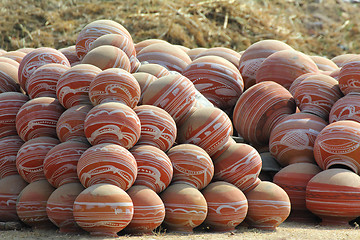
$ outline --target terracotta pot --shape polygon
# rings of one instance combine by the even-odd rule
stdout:
[[[26,224],[34,228],[50,228],[54,227],[54,226],[47,216],[46,207],[48,199],[52,193],[55,189],[45,180],[38,180],[27,185],[21,192],[18,197],[16,204],[16,209],[19,219]]]
[[[198,54],[194,60],[204,56],[218,56],[223,58],[227,60],[233,64],[238,70],[240,66],[239,67],[240,59],[241,55],[237,52],[229,48],[223,47],[214,47],[205,50]]]
[[[323,128],[326,127],[327,123],[324,119],[313,114],[305,113],[296,113],[284,117],[274,128],[271,133],[269,142],[270,152],[283,167],[293,163],[302,162],[315,163],[313,150],[315,139]]]
[[[16,128],[19,136],[25,141],[27,141],[34,138],[46,136],[49,137],[57,137],[56,132],[56,125],[59,118],[65,109],[62,107],[57,99],[49,97],[40,97],[31,100],[22,105],[19,110],[16,116]]]
[[[55,49],[46,47],[42,47],[33,50],[27,54],[22,60],[19,67],[18,74],[18,78],[20,85],[23,90],[26,90],[26,83],[27,79],[31,76],[33,72],[42,66],[51,63],[55,63],[62,64],[70,68],[70,64],[66,57],[59,51]]]
[[[42,66],[35,70],[27,80],[25,87],[26,91],[32,100],[33,99],[39,97],[49,97],[56,98],[56,86],[59,79],[63,73],[70,69],[70,67],[62,64],[54,63],[52,64],[47,64]]]
[[[248,201],[248,212],[245,220],[249,225],[250,227],[254,227],[260,229],[273,231],[289,216],[291,207],[290,204],[290,200],[286,192],[280,187],[272,182],[262,181],[259,185],[249,192],[245,194]]]
[[[84,104],[80,105],[76,105],[68,109],[62,113],[58,120],[56,127],[57,136],[61,142],[71,141],[69,140],[87,142],[87,139],[85,135],[84,128],[84,123],[87,113],[92,109],[93,105],[87,105]]]
[[[12,59],[0,56],[0,62],[1,64],[6,63],[11,65],[17,69],[19,69],[20,64],[16,61]]]
[[[140,97],[141,91],[140,86],[135,78],[128,72],[122,69],[116,68],[110,68],[98,74],[89,85],[89,98],[94,106],[102,103],[109,102],[119,102],[133,108],[138,104]]]
[[[37,137],[39,138],[32,139],[23,144],[19,150],[16,157],[16,166],[17,170],[24,180],[30,183],[38,180],[45,179],[44,170],[43,168],[46,155],[53,147],[60,143],[57,139],[49,137]]]
[[[188,55],[193,62],[194,58],[195,60],[197,56],[198,55],[208,49],[206,48],[198,47],[200,48],[196,48],[190,49],[187,53]]]
[[[26,53],[19,51],[11,51],[7,52],[3,54],[1,54],[1,57],[4,57],[14,60],[20,64],[22,60],[26,54]]]
[[[133,203],[134,207],[134,212],[133,217],[131,221],[124,230],[126,232],[138,234],[151,234],[153,230],[160,226],[163,221],[165,217],[165,207],[161,199],[154,191],[147,187],[143,186],[132,186],[127,192],[131,199]]]
[[[290,199],[291,205],[291,211],[290,215],[288,219],[297,222],[315,222],[316,220],[315,216],[310,212],[308,210],[306,206],[306,187],[309,181],[317,174],[322,171],[317,165],[310,163],[294,163],[280,170],[274,177],[273,182],[282,188],[288,195]]]
[[[46,178],[50,184],[57,188],[65,184],[74,182],[79,183],[77,172],[77,167],[78,161],[81,156],[90,146],[89,144],[81,142],[72,141],[68,141],[54,146],[46,155],[43,164],[44,174]]]
[[[165,206],[165,218],[163,223],[167,230],[172,231],[180,232],[184,232],[188,233],[193,231],[193,228],[199,226],[205,219],[207,215],[207,205],[206,200],[199,190],[187,184],[179,184],[171,184],[165,191],[160,194],[160,196]]]
[[[117,186],[110,184],[96,184],[84,190],[76,197],[73,208],[74,219],[79,226],[94,236],[98,236],[117,237],[117,233],[127,226],[132,219],[134,210],[132,200],[126,192]]]
[[[317,66],[319,70],[324,71],[332,71],[330,72],[337,70],[339,67],[331,60],[325,57],[319,56],[310,56],[310,58],[314,61]]]
[[[35,49],[33,48],[20,48],[16,51],[20,51],[26,53],[26,54],[32,51],[33,50]]]
[[[143,49],[143,48],[148,46],[152,44],[159,43],[168,43],[167,41],[159,39],[147,39],[142,41],[141,41],[135,44],[136,55],[137,54]]]
[[[143,105],[153,105],[162,108],[172,116],[176,123],[180,124],[179,123],[194,105],[195,103],[195,88],[192,82],[187,78],[179,74],[173,74],[161,78],[151,83],[144,93],[143,96]]]
[[[156,80],[158,79],[158,78],[148,73],[142,72],[132,73],[133,76],[137,81],[140,87],[141,92],[140,97],[138,104],[138,105],[142,105],[142,102],[143,94],[151,83]]]
[[[360,215],[359,201],[360,191],[360,177],[356,174],[348,170],[342,169],[330,169],[321,172],[314,176],[309,182],[306,188],[306,207],[312,212],[322,219],[321,225],[349,226],[348,222],[353,219],[354,219]]]
[[[9,63],[3,62],[0,65],[0,93],[9,92],[20,92],[20,86],[18,80],[18,68]]]
[[[138,169],[138,173],[134,185],[142,185],[148,187],[157,193],[162,192],[170,183],[172,179],[173,175],[173,167],[169,158],[164,152],[157,148],[149,145],[140,145],[133,147],[130,151],[136,160]]]
[[[177,129],[176,124],[172,117],[164,110],[158,107],[150,105],[142,105],[135,108],[134,110],[140,120],[141,124],[141,133],[139,141],[136,143],[139,145],[150,145],[158,148],[162,150],[162,151],[166,151],[172,147],[176,139],[177,135]]]
[[[106,20],[100,19],[102,20],[97,20],[92,22],[88,24],[82,29],[78,35],[76,42],[76,51],[77,55],[81,60],[86,55],[90,48],[92,44],[97,38],[107,34],[119,34],[127,38],[132,41],[132,38],[129,32],[120,24],[114,21],[110,20]]]
[[[58,49],[61,53],[65,55],[68,60],[71,66],[74,63],[79,62],[80,60],[77,55],[76,52],[76,46],[74,45],[71,46],[63,48],[59,49]]]
[[[247,199],[241,190],[240,190],[235,186],[226,182],[218,181],[209,184],[202,192],[207,202],[208,208],[208,213],[203,225],[210,227],[210,230],[221,231],[235,231],[235,227],[241,223],[245,218],[247,213],[248,207]]]
[[[275,125],[284,117],[295,112],[296,108],[295,101],[290,92],[280,85],[274,82],[269,81],[259,83],[246,90],[239,98],[235,106],[233,114],[233,123],[236,130],[246,141],[256,145],[267,145],[269,140],[270,134]]]
[[[360,123],[360,93],[352,92],[337,100],[333,105],[329,114],[329,123],[332,123],[337,121],[346,120],[352,120]]]
[[[128,149],[134,146],[139,139],[140,138],[141,128],[140,120],[134,111],[129,107],[121,103],[115,102],[108,102],[96,106],[89,111],[84,122],[84,127],[85,135],[89,142],[93,145],[104,143],[113,143],[118,144]]]
[[[72,107],[76,105],[85,104],[91,104],[88,96],[89,90],[89,86],[91,82],[95,77],[99,73],[103,70],[95,66],[88,64],[80,64],[75,66],[74,66],[63,74],[58,81],[56,88],[56,93],[60,103],[66,108]]]
[[[343,63],[351,59],[352,58],[356,57],[359,55],[357,54],[342,54],[340,55],[339,55],[331,59],[331,61],[333,61],[340,69],[343,65]]]
[[[4,178],[4,177],[12,175],[18,175],[18,171],[16,165],[16,157],[19,150],[24,143],[24,141],[17,136],[13,136],[9,136],[2,138],[0,138],[0,179]]]
[[[158,64],[153,63],[149,63],[145,64],[141,64],[137,71],[139,73],[143,72],[144,73],[148,73],[158,78],[166,76],[170,74],[169,70],[162,66]]]
[[[16,211],[16,203],[18,196],[22,190],[26,187],[28,183],[23,180],[21,176],[17,174],[18,175],[13,175],[5,177],[0,180],[0,221],[3,222],[14,222],[19,221],[19,218]]]
[[[202,56],[204,57],[197,58],[184,69],[183,75],[192,81],[197,90],[209,100],[214,105],[222,109],[228,109],[232,108],[243,91],[244,85],[241,75],[237,68],[230,62],[222,57],[214,56]]]
[[[340,70],[339,75],[339,80],[338,78],[339,85],[341,92],[345,95],[349,93],[354,92],[360,93],[360,74],[358,68],[359,70],[360,64],[360,58],[359,56],[352,58],[349,62],[349,60],[343,63],[343,65]]]
[[[342,121],[334,122],[325,127],[319,134],[315,140],[314,149],[314,156],[317,163],[322,169],[328,169],[331,167],[341,167],[350,169],[356,173],[360,173],[360,150],[359,146],[360,136],[360,123],[354,121],[348,120],[344,120]]]
[[[289,92],[294,96],[296,89],[302,81],[306,79],[311,76],[320,74],[318,73],[306,73],[302,75],[301,75],[294,80],[291,85],[289,89]]]
[[[124,190],[129,189],[135,181],[137,174],[137,164],[135,159],[129,151],[119,145],[115,144],[104,143],[93,146],[86,150],[81,156],[78,161],[77,168],[77,173],[80,180],[84,187],[88,188],[89,186],[101,183],[106,183],[115,185]]]

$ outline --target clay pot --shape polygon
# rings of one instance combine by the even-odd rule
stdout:
[[[318,73],[306,73],[302,75],[301,75],[293,81],[289,89],[289,92],[294,96],[296,89],[301,82],[309,77],[314,75],[318,75]]]
[[[142,105],[135,108],[134,110],[140,120],[141,124],[141,133],[139,141],[136,143],[139,145],[150,145],[158,148],[162,150],[162,151],[166,151],[171,148],[175,141],[177,136],[177,129],[176,124],[172,117],[164,110],[158,107],[150,105]]]
[[[314,61],[317,66],[319,70],[324,71],[332,71],[330,72],[337,70],[339,68],[332,60],[325,58],[327,57],[317,56],[310,56],[310,58]]]
[[[87,113],[92,109],[93,105],[75,105],[62,113],[58,120],[56,127],[57,136],[61,142],[70,141],[70,140],[77,141],[87,142],[87,139],[85,135],[84,128],[84,123]]]
[[[20,92],[20,86],[18,81],[18,77],[17,72],[18,74],[18,69],[14,66],[8,63],[4,63],[6,62],[0,64],[0,93],[9,92]]]
[[[23,144],[19,150],[16,157],[16,164],[17,170],[24,180],[30,183],[38,180],[45,179],[44,171],[43,167],[44,165],[44,160],[47,153],[55,146],[60,143],[57,139],[49,137],[37,137],[39,138],[32,139]]]
[[[54,226],[47,216],[46,207],[48,199],[52,193],[55,189],[45,180],[40,180],[31,183],[24,188],[19,195],[16,204],[16,209],[19,219],[26,224],[34,228],[51,228]]]
[[[329,123],[330,123],[343,120],[352,120],[360,123],[360,93],[352,92],[337,100],[333,105],[329,114]]]
[[[165,191],[160,194],[160,196],[165,206],[165,218],[163,223],[166,229],[170,231],[183,232],[187,233],[192,232],[194,228],[200,225],[205,219],[207,215],[207,204],[206,200],[199,190],[187,184],[178,183],[170,185]]]
[[[146,47],[152,44],[159,43],[168,43],[167,41],[159,39],[148,39],[141,41],[135,44],[135,49],[137,54],[145,47]]]
[[[20,175],[16,174],[17,175],[13,175],[5,177],[0,180],[0,221],[3,222],[12,222],[19,221],[19,218],[16,211],[16,203],[18,196],[22,190],[26,187],[28,183],[24,181]]]
[[[88,64],[80,64],[75,66],[74,66],[63,74],[58,81],[56,88],[56,93],[60,103],[66,108],[72,107],[76,105],[85,104],[91,104],[88,96],[89,90],[89,86],[91,82],[95,77],[99,73],[103,70],[95,66]]]
[[[351,58],[358,57],[358,54],[343,54],[339,55],[331,59],[331,61],[333,61],[340,69],[343,65],[343,63],[351,59]]]
[[[29,98],[25,95],[21,93],[15,92],[8,92],[6,93],[0,93],[0,138],[7,137],[5,136],[17,135],[15,120],[18,112],[22,105],[23,105],[27,102]]]
[[[240,66],[239,65],[241,55],[237,52],[229,48],[223,47],[214,47],[205,50],[198,54],[194,60],[204,56],[216,56],[221,57],[227,60],[233,64],[238,70]]]
[[[352,92],[360,92],[360,74],[358,68],[359,70],[360,64],[360,57],[358,56],[354,58],[353,58],[349,61],[344,62],[344,63],[340,70],[339,75],[339,80],[338,78],[339,85],[341,92],[345,95]]]
[[[81,142],[72,141],[68,141],[57,145],[52,148],[46,155],[43,164],[44,174],[46,178],[50,184],[57,188],[65,184],[75,182],[79,182],[77,171],[77,167],[78,161],[81,156],[90,146],[89,144]]]
[[[92,44],[97,38],[107,34],[119,34],[127,38],[132,42],[132,38],[129,32],[120,24],[114,21],[110,20],[106,20],[100,19],[102,20],[97,20],[90,23],[85,26],[80,32],[77,38],[76,43],[76,53],[80,60],[86,55],[90,48]]]
[[[200,48],[196,48],[190,49],[187,53],[188,55],[193,62],[194,58],[195,60],[197,56],[198,55],[206,50],[207,50],[207,48],[203,48],[199,47]]]
[[[81,232],[81,228],[76,224],[73,214],[73,208],[74,202],[76,198],[85,188],[79,183],[68,183],[61,186],[54,191],[50,196],[47,201],[46,210],[48,217],[53,224],[60,228],[61,233]]]
[[[256,82],[256,75],[259,68],[263,61],[269,56],[275,52],[283,50],[290,50],[294,49],[282,41],[274,40],[263,40],[255,43],[250,46],[245,50],[241,56],[239,64],[240,65],[239,69],[244,81],[245,89],[246,89],[257,83]]]
[[[140,145],[133,147],[130,151],[136,160],[137,164],[138,172],[134,185],[142,185],[147,187],[158,193],[162,192],[170,183],[172,179],[173,175],[173,167],[171,162],[168,156],[164,152],[157,148],[152,146],[146,145]]]
[[[143,105],[153,105],[159,107],[163,109],[171,115],[177,124],[182,121],[184,117],[195,104],[195,88],[192,82],[187,78],[181,75],[174,74],[162,77],[155,81],[151,83],[144,93],[143,96]]]
[[[17,175],[18,171],[16,165],[16,157],[19,150],[24,143],[24,141],[17,136],[13,136],[9,136],[2,138],[0,138],[0,179],[1,179],[7,176],[13,175]]]
[[[309,181],[317,174],[322,171],[317,165],[309,163],[294,163],[280,170],[274,177],[273,182],[282,188],[288,195],[290,199],[291,205],[291,212],[288,220],[299,222],[315,222],[315,217],[306,207],[306,187]]]
[[[141,64],[137,71],[139,73],[143,72],[144,73],[148,73],[158,78],[166,76],[170,74],[169,70],[162,66],[158,64],[154,64],[149,63],[145,64]]]
[[[101,70],[105,70],[111,68],[119,68],[124,70],[128,72],[130,72],[131,68],[130,60],[129,59],[125,52],[119,48],[112,46],[107,45],[103,45],[96,48],[95,48],[87,53],[83,58],[81,62],[83,64],[90,64],[95,66],[101,69]]]
[[[200,190],[207,186],[213,178],[214,172],[214,165],[209,155],[201,148],[195,145],[191,144],[181,144],[173,147],[166,153],[171,161],[174,171],[172,181],[174,183],[182,183],[187,184]]]
[[[61,64],[70,67],[70,64],[66,57],[59,51],[55,49],[46,47],[42,47],[33,50],[27,54],[22,60],[19,67],[18,74],[18,78],[21,88],[26,91],[26,82],[28,78],[32,75],[32,73],[40,67],[47,64],[54,63]]]
[[[155,43],[143,48],[137,55],[138,60],[141,62],[147,61],[146,62],[158,64],[165,67],[171,71],[176,71],[182,73],[186,66],[191,63],[191,59],[184,51],[179,48],[168,43]]]
[[[246,141],[256,145],[267,145],[272,130],[279,121],[286,116],[295,112],[296,108],[295,101],[290,92],[280,85],[271,81],[259,83],[246,90],[239,98],[235,106],[233,114],[233,123],[236,130]]]
[[[215,56],[205,56],[196,59],[185,68],[183,72],[183,75],[192,81],[197,90],[216,106],[222,109],[228,109],[234,106],[237,100],[242,93],[244,84],[239,71],[232,63],[221,57]]]
[[[61,53],[65,55],[65,56],[68,60],[70,64],[71,65],[75,63],[80,61],[80,60],[77,55],[76,52],[76,46],[74,45],[67,47],[59,49],[58,49]]]
[[[32,51],[33,50],[35,49],[33,48],[19,48],[17,51],[23,52],[27,54],[28,53]]]
[[[9,58],[4,57],[0,56],[0,62],[1,64],[6,63],[11,65],[17,69],[19,69],[20,64],[16,61]]]
[[[248,212],[245,220],[249,225],[250,227],[254,227],[260,229],[273,231],[289,216],[291,207],[289,198],[286,192],[280,187],[272,182],[262,181],[259,185],[249,192],[245,194],[248,201]]]
[[[348,170],[342,169],[330,169],[321,172],[314,176],[309,182],[306,188],[306,207],[312,212],[322,219],[321,225],[345,226],[349,226],[348,222],[353,219],[354,219],[360,215],[359,201],[360,191],[360,177],[356,174]]]
[[[161,199],[154,191],[147,187],[143,186],[132,186],[127,192],[131,199],[133,203],[134,207],[134,212],[133,217],[131,221],[124,230],[126,232],[138,234],[151,234],[153,230],[160,226],[163,221],[165,217],[165,207]]]
[[[76,198],[74,202],[73,211],[74,219],[79,226],[94,236],[98,236],[117,237],[117,233],[127,226],[132,219],[134,210],[132,200],[126,192],[117,186],[110,184],[96,184],[82,191]]]
[[[137,174],[137,164],[135,159],[129,151],[119,145],[115,144],[104,143],[93,146],[86,150],[81,156],[78,161],[77,168],[77,173],[80,180],[84,187],[88,188],[89,186],[101,183],[107,183],[115,185],[126,191],[128,189],[132,186],[135,181]]]
[[[22,105],[19,110],[16,116],[16,127],[18,135],[25,141],[35,138],[44,136],[51,137],[57,137],[56,132],[56,125],[59,118],[65,109],[62,107],[57,99],[49,97],[40,97],[31,100]]]
[[[102,103],[109,102],[119,102],[133,108],[138,104],[140,98],[141,90],[139,85],[136,79],[128,72],[122,69],[116,68],[110,68],[98,74],[89,85],[89,98],[94,106]]]
[[[113,143],[118,144],[128,149],[134,146],[140,137],[141,127],[140,121],[134,110],[124,104],[116,102],[108,102],[96,106],[89,111],[84,122],[84,126],[85,136],[92,145],[103,143]]]
[[[1,54],[1,57],[4,57],[14,60],[20,64],[22,60],[26,54],[26,53],[19,51],[9,51],[11,52],[7,52],[3,54]]]
[[[245,218],[247,213],[248,207],[247,199],[241,190],[240,190],[235,186],[229,183],[221,181],[217,181],[209,184],[202,192],[207,202],[208,208],[208,213],[203,225],[208,226],[210,230],[219,231],[235,231],[235,227],[241,223]]]
[[[196,109],[194,113],[185,121],[179,129],[178,134],[178,143],[188,143],[196,145],[202,148],[211,156],[224,146],[228,141],[229,136],[231,136],[233,131],[231,121],[227,115],[222,111],[218,108],[212,107],[203,107],[205,108]]]
[[[342,121],[334,122],[325,127],[318,135],[315,141],[314,148],[314,156],[317,163],[321,169],[328,169],[332,167],[341,167],[350,169],[356,173],[360,173],[360,150],[359,146],[360,136],[360,123],[354,121],[348,120],[344,120]]]
[[[261,182],[258,178],[259,174],[261,170],[262,163],[260,155],[253,147],[247,144],[239,143],[232,143],[227,150],[214,160],[214,179],[231,183],[237,187],[244,192],[247,192],[257,186]]]
[[[313,151],[314,143],[316,138],[320,132],[327,124],[325,120],[313,114],[305,113],[296,113],[284,117],[274,128],[271,133],[269,142],[270,152],[283,167],[293,163],[302,162],[315,163]]]
[[[133,75],[133,76],[137,81],[140,87],[141,92],[140,97],[138,104],[139,105],[143,104],[142,103],[143,94],[151,83],[156,80],[158,78],[148,73],[142,72],[138,72],[131,75]]]

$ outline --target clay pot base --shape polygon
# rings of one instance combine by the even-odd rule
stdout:
[[[322,220],[320,223],[321,226],[327,226],[343,228],[352,228],[349,222],[354,219],[352,218],[347,217],[343,218],[341,217],[325,216],[320,216]]]

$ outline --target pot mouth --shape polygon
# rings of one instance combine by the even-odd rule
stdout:
[[[349,170],[357,174],[358,174],[358,169],[357,165],[351,162],[338,160],[334,160],[336,161],[331,161],[331,162],[327,164],[326,169],[329,169],[340,168]]]

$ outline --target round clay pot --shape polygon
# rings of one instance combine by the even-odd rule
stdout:
[[[345,226],[349,226],[348,222],[354,219],[360,215],[359,201],[360,197],[360,177],[356,174],[348,170],[335,168],[323,171],[314,176],[309,182],[306,188],[306,206],[310,211],[318,216],[322,219],[321,225]]]
[[[135,159],[129,151],[120,145],[105,143],[93,146],[87,149],[79,158],[77,166],[77,173],[80,180],[84,187],[88,188],[89,186],[101,183],[107,183],[115,185],[124,190],[129,189],[135,181],[137,174],[137,164]]]
[[[259,83],[246,90],[239,98],[235,106],[233,114],[233,123],[236,130],[246,141],[256,145],[267,145],[272,130],[277,123],[284,117],[295,112],[296,108],[295,101],[290,92],[280,85],[271,81]]]
[[[47,64],[40,67],[32,73],[32,75],[27,79],[25,87],[26,91],[32,100],[33,99],[39,97],[51,97],[56,98],[56,86],[59,79],[63,73],[70,69],[70,67],[65,65],[59,64],[53,63],[55,64]]]
[[[96,106],[89,111],[84,122],[84,126],[85,136],[92,145],[103,143],[113,143],[118,144],[128,149],[134,146],[139,139],[140,138],[141,128],[140,120],[134,111],[129,107],[121,103],[115,102],[108,102]]]
[[[224,109],[232,108],[243,91],[243,81],[239,71],[232,63],[222,57],[214,56],[205,56],[196,59],[185,68],[182,74],[194,83],[195,88],[213,104],[217,107]]]
[[[140,145],[133,147],[130,151],[136,160],[137,164],[138,172],[134,185],[142,185],[147,187],[158,193],[162,192],[170,183],[172,179],[173,175],[173,167],[171,162],[168,156],[164,152],[157,148],[149,145]]]
[[[20,175],[16,174],[17,175],[13,175],[5,177],[0,180],[0,221],[3,222],[12,222],[19,221],[19,218],[16,211],[16,203],[18,196],[22,190],[26,187],[28,183],[24,181]]]
[[[19,69],[20,64],[16,61],[12,59],[0,56],[0,62],[1,64],[6,63],[11,65],[17,69]]]
[[[351,59],[351,58],[358,57],[358,54],[341,54],[343,55],[339,55],[331,59],[331,61],[333,61],[340,69],[343,65],[343,63]]]
[[[18,135],[25,141],[35,138],[44,136],[53,137],[57,138],[56,131],[56,125],[59,118],[65,109],[62,107],[57,99],[49,97],[40,97],[31,100],[22,105],[19,110],[16,116],[16,127]]]
[[[307,78],[314,75],[318,75],[320,73],[306,73],[302,75],[301,75],[293,81],[289,89],[289,92],[294,96],[296,89],[301,82]]]
[[[155,43],[143,48],[137,55],[138,60],[141,62],[147,61],[146,62],[158,64],[165,67],[171,71],[176,71],[182,73],[186,66],[191,63],[190,57],[182,50],[176,46],[172,45],[168,43]]]
[[[77,141],[87,142],[87,139],[85,135],[84,128],[84,123],[87,113],[92,109],[93,105],[87,105],[81,104],[83,105],[76,105],[68,109],[62,113],[58,120],[56,127],[57,136],[61,142],[64,142],[72,140]]]
[[[237,52],[229,48],[223,47],[213,47],[200,52],[196,57],[195,59],[192,59],[193,61],[201,57],[208,56],[216,56],[221,57],[227,60],[233,64],[238,70],[240,66],[239,67],[240,59],[241,55]]]
[[[176,123],[180,124],[179,123],[194,105],[195,103],[195,88],[192,82],[187,78],[181,75],[176,74],[172,74],[161,78],[151,83],[144,93],[143,96],[143,105],[153,105],[162,108],[172,116]]]
[[[164,110],[158,107],[150,105],[142,105],[135,108],[134,110],[140,120],[141,124],[141,132],[139,142],[138,140],[137,145],[150,145],[158,148],[162,150],[162,151],[166,151],[172,147],[176,139],[177,135],[177,129],[176,124],[172,117]]]
[[[4,63],[6,62],[0,64],[0,93],[9,92],[20,92],[20,86],[18,81],[18,77],[17,72],[18,74],[18,69],[14,66],[8,63]]]
[[[63,185],[58,188],[52,193],[48,199],[46,207],[46,211],[49,218],[51,222],[59,228],[61,233],[68,233],[81,232],[82,229],[76,224],[73,214],[73,208],[74,202],[76,198],[85,188],[79,183],[68,183]]]
[[[35,49],[33,48],[21,48],[16,51],[18,51],[26,53],[26,54],[32,51],[33,50]]]
[[[296,113],[284,117],[274,128],[271,133],[269,143],[270,152],[283,167],[293,163],[302,162],[315,163],[313,151],[314,143],[316,138],[320,132],[327,124],[325,120],[313,114],[307,113]]]
[[[172,183],[181,183],[188,184],[200,190],[207,186],[213,178],[214,172],[214,165],[210,157],[205,150],[202,149],[202,148],[192,144],[180,144],[171,148],[167,153],[168,156],[171,161],[174,170],[173,174]]]
[[[195,60],[197,56],[198,55],[206,50],[207,50],[207,48],[203,48],[199,47],[200,48],[196,48],[190,49],[187,53],[188,55],[193,62],[194,58]]]
[[[343,66],[341,68],[339,73],[339,77],[338,81],[341,92],[345,95],[352,92],[360,92],[360,73],[358,69],[359,69],[360,65],[360,57],[358,56],[354,58],[353,58],[349,61],[344,62]]]
[[[81,142],[72,141],[68,141],[59,144],[53,147],[46,155],[43,164],[44,174],[46,178],[50,184],[57,188],[65,184],[75,182],[79,182],[77,171],[77,167],[78,161],[81,156],[90,146],[89,144]]]
[[[9,51],[9,52],[2,54],[1,53],[1,57],[4,57],[14,60],[20,64],[22,60],[26,54],[26,53],[19,51]]]
[[[354,121],[348,120],[341,120],[343,121],[334,122],[325,127],[318,135],[315,141],[314,148],[314,156],[316,161],[320,168],[324,170],[333,167],[341,167],[350,169],[356,173],[360,173],[360,150],[359,146],[360,136],[360,123]]]
[[[64,65],[70,68],[70,64],[66,57],[59,51],[55,49],[46,47],[42,47],[33,50],[27,54],[22,60],[19,67],[18,73],[18,77],[19,83],[22,89],[26,91],[26,83],[27,79],[31,76],[33,72],[42,66],[51,63],[55,63]]]
[[[187,184],[178,183],[170,185],[167,189],[160,194],[160,196],[165,206],[165,218],[163,223],[166,229],[170,231],[183,232],[187,233],[192,232],[194,228],[200,225],[205,219],[207,215],[207,204],[206,200],[199,190]]]
[[[83,58],[81,62],[83,64],[90,64],[95,66],[101,69],[101,70],[105,70],[111,68],[119,68],[124,70],[128,72],[130,72],[131,68],[130,60],[129,59],[125,52],[119,48],[112,46],[108,45],[104,45],[95,48],[87,53]]]
[[[295,91],[294,95],[297,105],[302,112],[314,114],[322,118],[327,121],[329,116],[330,111],[335,102],[343,96],[339,88],[338,82],[333,78],[326,75],[320,74],[310,76],[303,80],[297,87]]]
[[[143,49],[143,48],[148,46],[152,44],[159,43],[166,43],[170,44],[167,41],[159,39],[148,39],[141,41],[135,44],[136,55],[137,54]]]
[[[143,94],[151,83],[156,80],[158,79],[158,78],[148,73],[142,72],[132,73],[133,76],[137,81],[140,87],[141,92],[140,97],[138,104],[139,105],[143,104],[142,103]]]
[[[76,46],[74,45],[67,47],[59,49],[58,49],[61,53],[65,55],[68,60],[70,64],[71,65],[75,63],[80,61],[80,60],[77,55],[76,52]]]
[[[343,120],[352,120],[360,123],[360,91],[359,93],[355,92],[351,92],[338,100],[333,105],[329,114],[329,123],[330,123]]]
[[[16,157],[19,150],[24,143],[24,141],[17,136],[13,136],[9,136],[1,138],[0,139],[0,179],[1,179],[7,176],[14,175],[18,175],[18,171],[16,165]]]
[[[263,40],[255,43],[250,46],[245,50],[241,56],[239,64],[239,69],[244,81],[245,89],[246,89],[257,83],[256,82],[256,75],[259,68],[263,61],[269,56],[275,52],[283,50],[290,50],[294,49],[282,41],[274,40]]]
[[[282,188],[288,195],[290,199],[291,205],[291,211],[290,215],[288,219],[297,222],[315,222],[315,217],[306,207],[306,187],[309,181],[317,174],[322,171],[316,164],[308,163],[294,163],[282,169],[276,173],[274,177],[273,182]]]
[[[69,108],[81,104],[91,104],[88,96],[89,90],[89,86],[92,81],[98,73],[102,71],[101,69],[95,66],[88,64],[81,64],[74,66],[63,74],[58,81],[56,88],[56,93],[60,103],[66,108]]]
[[[120,188],[111,184],[96,184],[82,191],[76,198],[74,202],[73,211],[74,219],[79,226],[94,236],[98,236],[117,237],[117,233],[127,226],[133,217],[134,209],[132,201],[128,194]]]
[[[332,71],[330,72],[337,70],[339,68],[332,60],[325,58],[327,57],[317,56],[310,56],[310,57],[315,63],[320,71]]]
[[[102,20],[97,20],[90,23],[85,26],[80,32],[77,38],[76,43],[76,51],[77,55],[81,60],[86,55],[90,48],[92,44],[97,38],[107,34],[118,34],[122,35],[132,41],[132,38],[129,32],[120,24],[114,21],[110,20],[106,20],[100,19]]]
[[[122,69],[116,68],[110,68],[103,71],[97,75],[89,85],[89,98],[94,106],[106,102],[119,102],[133,108],[138,104],[140,98],[141,90],[139,85],[136,79],[128,72]]]
[[[261,169],[262,163],[260,155],[255,148],[247,144],[239,143],[232,143],[226,151],[224,151],[219,157],[213,159],[214,163],[214,179],[231,183],[237,187],[244,192],[247,192],[257,186],[260,182],[258,177],[260,173]]]
[[[245,219],[248,209],[248,203],[246,198],[242,191],[235,186],[229,183],[221,181],[217,181],[209,184],[202,192],[207,202],[208,208],[208,213],[203,225],[210,227],[210,230],[221,231],[235,231],[235,227],[241,223]]]
[[[144,73],[148,73],[158,78],[166,76],[170,74],[169,70],[162,66],[158,64],[154,64],[149,63],[145,64],[141,64],[137,71],[139,73],[143,72]]]
[[[44,170],[43,168],[46,155],[53,147],[60,143],[57,139],[49,137],[37,137],[39,138],[32,139],[23,144],[19,150],[16,157],[16,164],[17,170],[24,180],[30,183],[38,180],[45,179]]]
[[[151,234],[153,230],[160,226],[163,221],[165,217],[165,207],[160,197],[151,189],[147,187],[143,186],[132,186],[127,192],[131,199],[133,203],[134,207],[134,212],[133,217],[131,221],[124,230],[126,232],[138,234]]]
[[[280,187],[272,182],[262,181],[259,185],[249,192],[245,194],[248,201],[248,212],[245,220],[249,225],[250,227],[254,227],[260,229],[273,231],[289,216],[291,207],[289,198],[286,192]]]
[[[52,193],[55,189],[45,179],[33,182],[28,185],[22,190],[17,199],[16,205],[16,209],[19,219],[26,224],[34,228],[50,228],[54,226],[47,216],[46,207],[48,199]]]

